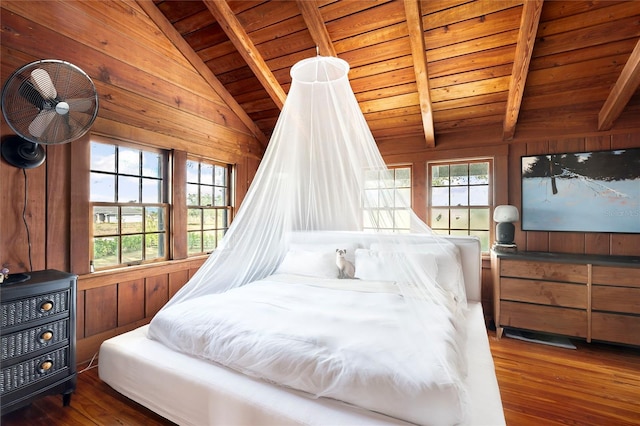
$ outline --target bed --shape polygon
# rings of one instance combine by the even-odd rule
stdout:
[[[488,341],[481,304],[481,262],[479,241],[472,237],[446,237],[454,244],[461,263],[466,297],[466,315],[458,326],[465,329],[462,357],[453,357],[463,361],[465,373],[463,377],[468,415],[463,418],[451,416],[446,404],[460,404],[457,394],[452,393],[447,386],[438,386],[453,397],[443,401],[440,394],[423,393],[420,404],[411,403],[411,393],[396,399],[385,397],[383,392],[369,404],[349,399],[350,389],[347,385],[346,397],[329,394],[319,397],[301,386],[279,386],[272,380],[241,373],[242,368],[230,368],[197,356],[181,353],[149,337],[148,325],[105,341],[101,347],[99,357],[99,377],[117,391],[174,422],[183,425],[279,425],[298,424],[339,425],[442,424],[497,425],[505,424],[501,401]],[[336,238],[353,237],[344,233],[300,233],[291,236],[291,243],[336,246]],[[268,285],[275,281],[280,284],[295,281],[290,274],[300,262],[293,262],[288,268],[268,277]],[[405,243],[424,246],[425,236],[408,235],[403,238]],[[377,236],[359,237],[358,246],[367,247],[379,241]],[[379,297],[378,292],[371,290],[372,296],[359,294],[356,298]],[[316,279],[303,283],[317,289]],[[341,282],[328,279],[328,285],[341,286]],[[201,341],[202,335],[195,335],[190,342]],[[375,281],[366,285],[384,285]],[[429,410],[433,410],[433,416],[429,416]]]

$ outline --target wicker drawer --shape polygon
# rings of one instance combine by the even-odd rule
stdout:
[[[531,280],[516,278],[503,278],[501,281],[501,291],[500,295],[502,300],[516,301],[546,305],[586,309],[587,307],[588,289],[586,285],[564,283],[548,281]]]
[[[594,312],[592,315],[592,339],[640,346],[640,316],[614,314],[610,313]]]
[[[69,345],[60,349],[38,356],[17,364],[12,365],[2,369],[2,380],[0,383],[0,395],[22,388],[47,378],[59,372],[69,369]]]
[[[63,291],[39,295],[2,304],[2,327],[8,327],[23,324],[40,319],[63,313],[68,313],[70,306],[70,290]]]
[[[577,264],[546,262],[531,260],[525,260],[503,259],[500,263],[500,276],[505,277],[514,277],[554,281],[580,283],[586,284],[588,276],[588,267],[584,264]]]
[[[500,327],[510,327],[541,331],[578,337],[587,337],[587,314],[585,310],[581,310],[548,306],[514,302],[504,301],[500,303]]]
[[[68,343],[69,335],[69,319],[66,318],[61,320],[11,334],[2,337],[2,347],[1,360],[4,362],[9,359],[18,357],[38,351],[61,342]]]

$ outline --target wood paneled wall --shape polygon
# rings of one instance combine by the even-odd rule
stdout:
[[[98,116],[91,130],[94,134],[155,147],[179,151],[236,165],[236,174],[239,178],[236,193],[237,205],[242,200],[264,147],[214,89],[199,74],[134,1],[93,2],[52,0],[48,1],[3,1],[0,7],[2,34],[0,49],[1,78],[4,82],[14,70],[29,62],[41,59],[60,59],[74,63],[90,75],[98,91],[100,104]],[[79,162],[72,162],[74,143],[87,143],[90,137],[89,133],[80,141],[64,145],[46,147],[48,157],[44,165],[24,172],[0,160],[0,262],[16,272],[32,269],[56,268],[81,274],[88,271],[88,258],[79,259],[71,254],[76,245],[86,243],[74,239],[76,228],[84,225],[76,221],[83,213],[76,203],[86,192],[88,183],[72,179],[72,172]],[[3,118],[0,133],[3,137],[12,133]],[[29,225],[28,233],[23,222]]]
[[[2,22],[2,76],[3,82],[14,69],[30,61],[49,58],[66,60],[80,67],[92,77],[100,96],[100,111],[93,127],[94,132],[136,141],[145,141],[155,146],[182,150],[201,155],[216,155],[220,161],[228,161],[247,156],[261,157],[264,147],[216,92],[162,33],[135,1],[75,1],[49,0],[45,1],[3,1],[0,9]]]
[[[3,83],[15,69],[27,63],[42,59],[61,59],[75,64],[89,74],[98,89],[100,105],[98,116],[90,132],[81,139],[65,145],[46,146],[47,159],[41,167],[24,171],[0,160],[0,263],[14,272],[51,268],[78,273],[78,362],[90,359],[104,339],[146,323],[188,279],[204,260],[179,257],[167,262],[127,268],[120,271],[89,274],[88,143],[93,134],[170,150],[183,160],[190,154],[235,165],[235,193],[236,207],[241,204],[265,148],[214,89],[196,71],[134,1],[3,1],[0,6],[1,35],[0,44],[0,72]],[[13,133],[2,118],[0,129],[2,137]],[[186,254],[186,247],[172,247],[173,252]]]
[[[77,358],[79,362],[90,359],[98,350],[101,343],[106,339],[138,327],[149,322],[160,309],[191,277],[206,259],[201,257],[197,259],[178,261],[128,268],[124,271],[111,272],[107,271],[81,275],[78,283],[77,306],[78,311],[77,322]]]
[[[428,161],[444,161],[465,158],[477,158],[490,157],[494,159],[494,185],[493,192],[495,205],[510,204],[521,207],[521,156],[526,155],[631,148],[640,148],[640,130],[628,133],[608,133],[563,139],[518,141],[508,144],[490,140],[469,140],[476,146],[454,149],[437,149],[411,153],[397,153],[398,149],[391,144],[382,146],[381,150],[387,164],[412,164],[414,171],[413,194],[414,210],[423,220],[427,220],[427,192],[425,168]],[[524,231],[516,224],[515,242],[520,250],[585,254],[620,255],[640,256],[640,234],[587,233],[575,232],[538,232]],[[482,300],[486,319],[492,318],[493,310],[493,280],[488,259],[483,259],[482,290]]]

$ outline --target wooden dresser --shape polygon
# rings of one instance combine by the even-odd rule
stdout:
[[[492,252],[491,257],[494,291],[494,318],[499,339],[505,327],[537,331],[582,338],[589,342],[594,340],[640,346],[640,257],[630,256],[608,256],[534,252],[502,253]]]
[[[0,384],[1,413],[4,414],[28,404],[35,399],[50,394],[63,394],[63,405],[68,405],[72,394],[76,386],[76,364],[75,353],[76,331],[76,320],[75,313],[77,276],[54,270],[29,272],[30,279],[20,283],[10,284],[3,283],[0,287],[0,296],[2,313],[1,326],[1,368],[2,380]]]

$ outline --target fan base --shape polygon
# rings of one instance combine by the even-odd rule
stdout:
[[[38,144],[35,144],[20,137],[15,135],[10,135],[3,139],[1,147],[2,156],[10,164],[18,168],[27,169],[35,168],[41,165],[45,160],[46,156],[44,147]]]

